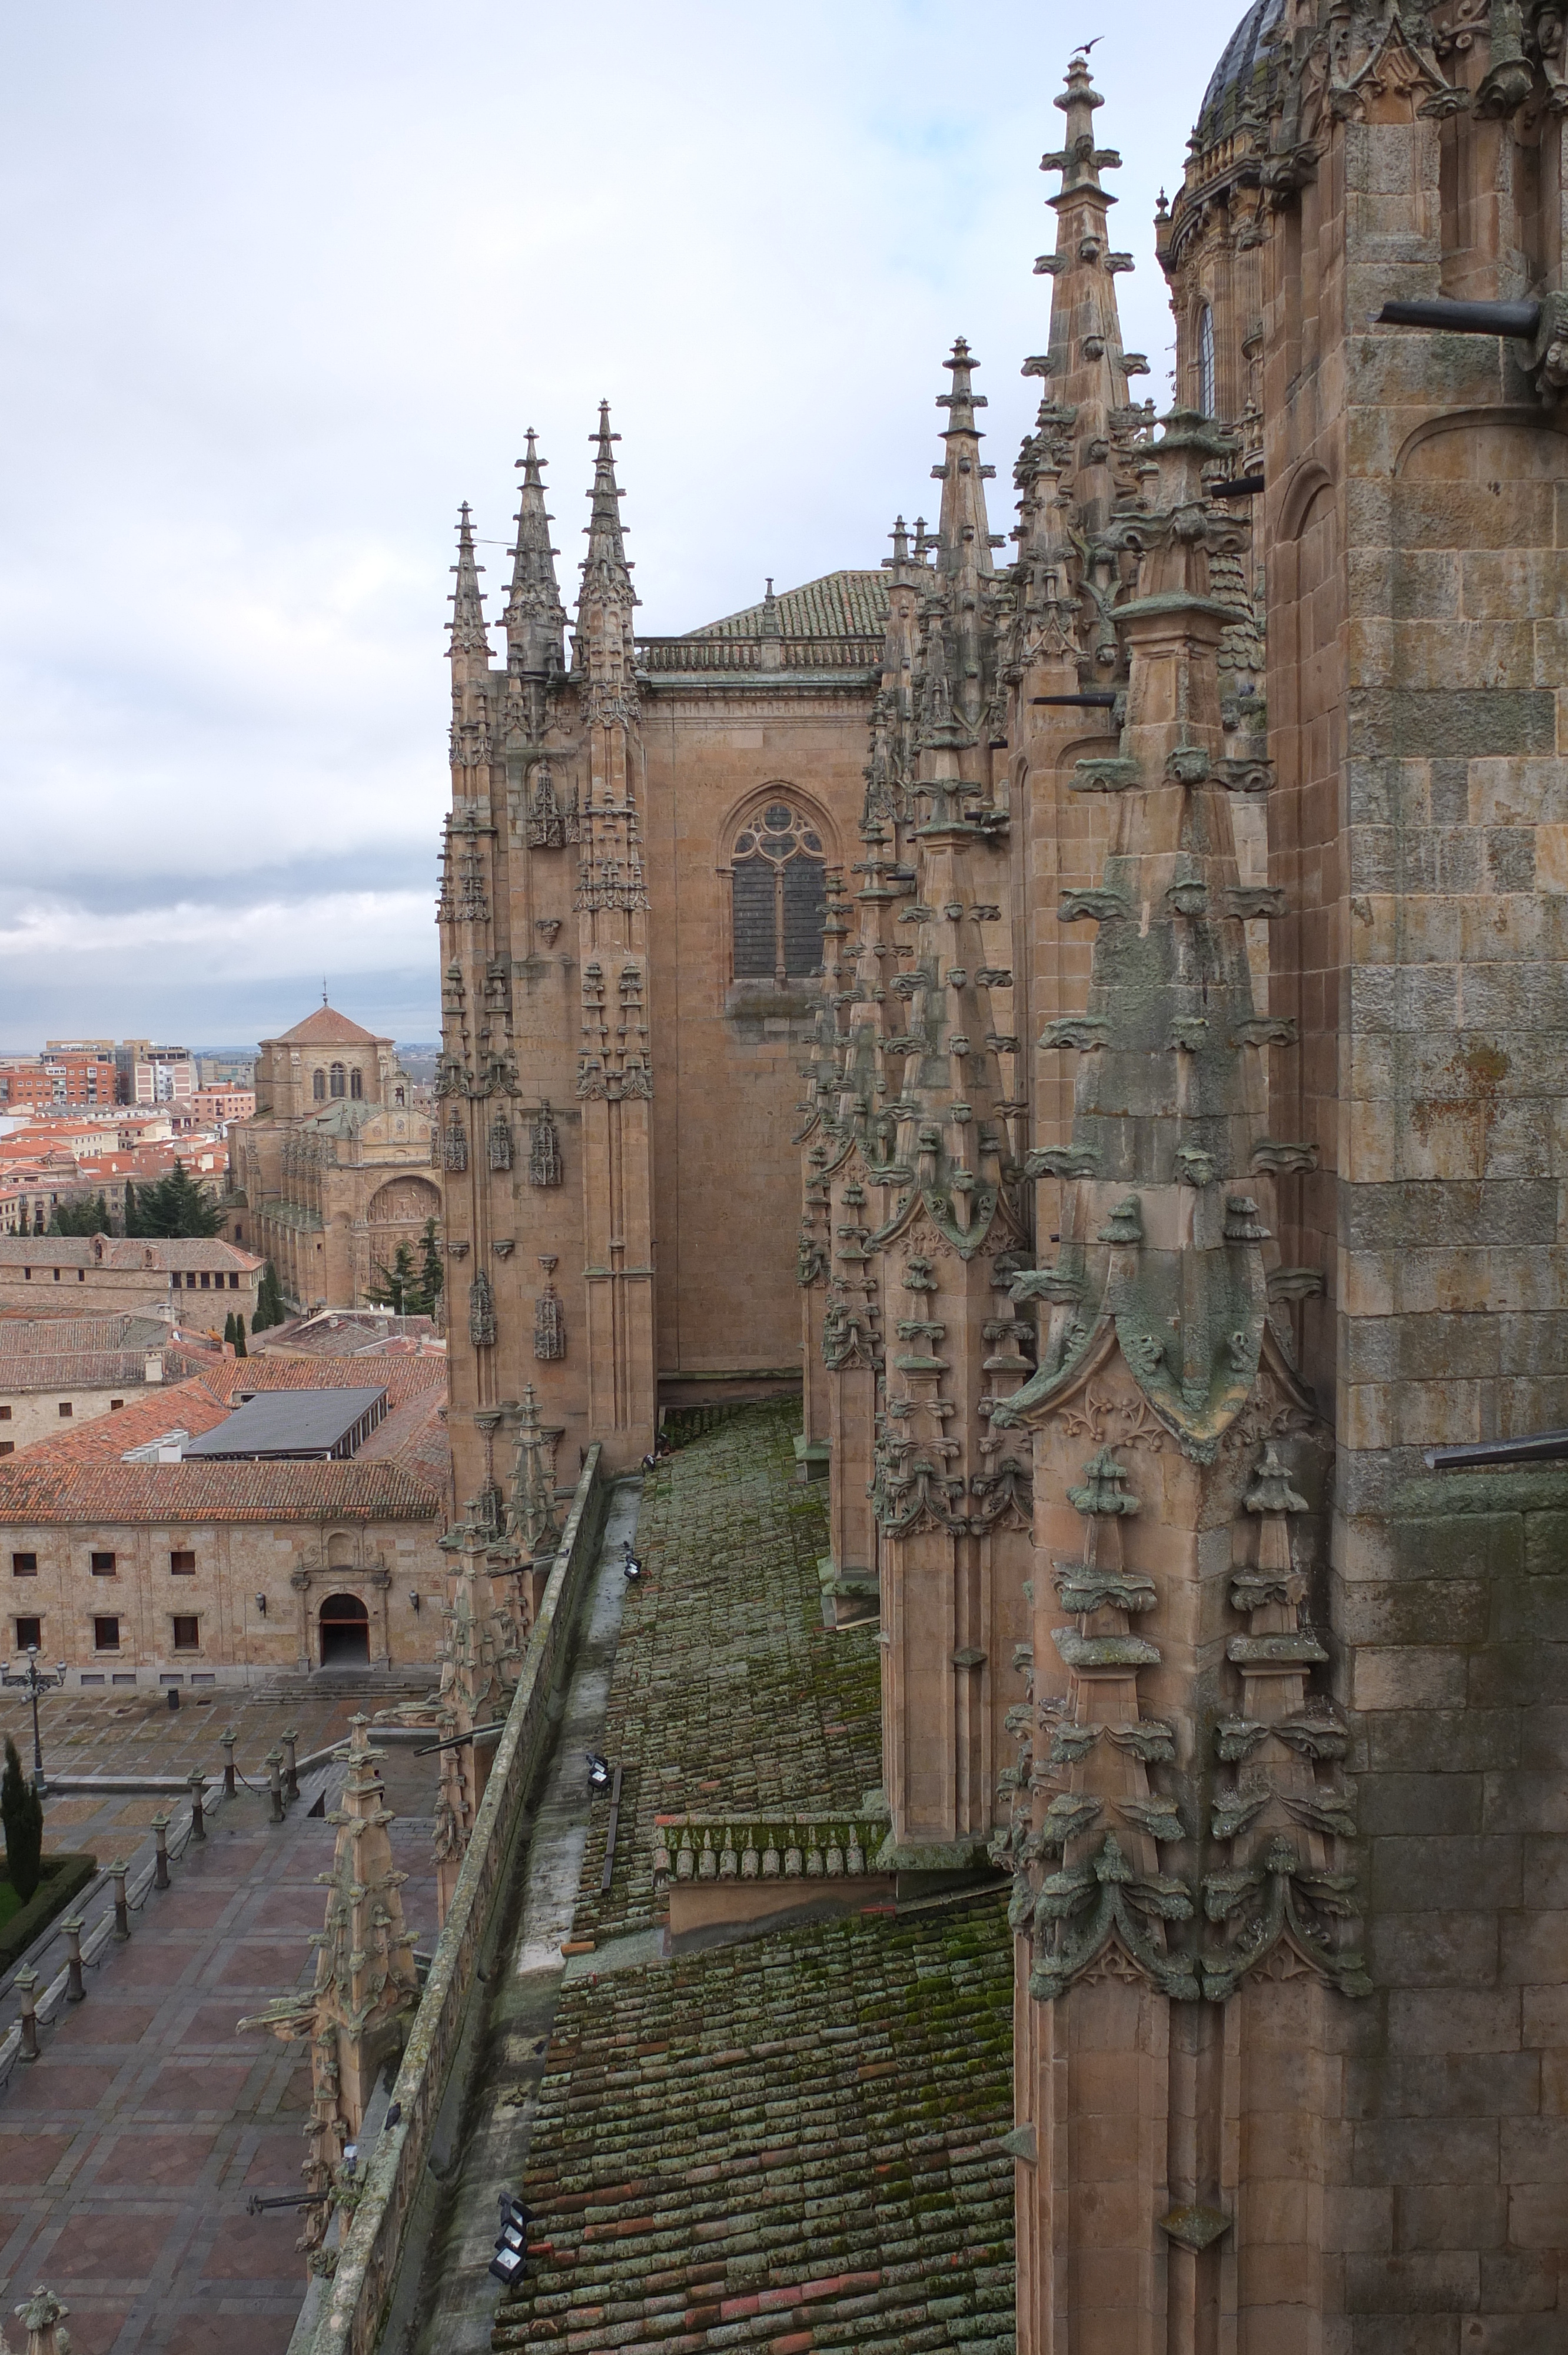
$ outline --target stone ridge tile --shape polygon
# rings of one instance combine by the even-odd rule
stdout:
[[[627,1590],[601,1748],[624,1773],[615,1866],[609,1895],[600,1891],[609,1808],[596,1809],[584,1856],[573,1935],[604,1940],[654,1918],[652,1819],[667,1812],[858,1810],[863,1793],[882,1781],[879,1666],[872,1628],[833,1632],[822,1628],[818,1560],[828,1551],[825,1484],[800,1485],[792,1449],[800,1411],[787,1401],[752,1405],[694,1440],[660,1465],[644,1487],[637,1539],[643,1580]]]
[[[1012,2349],[1013,2169],[996,2140],[1011,2122],[1012,1949],[1002,1906],[991,1896],[923,1914],[834,1922],[567,1987],[552,2054],[563,2062],[542,2086],[522,2191],[535,2213],[531,2275],[502,2301],[493,2338],[497,2355],[536,2345],[579,2349],[768,2346]],[[781,2005],[817,2020],[812,2035],[746,2039],[750,2029],[770,2026]],[[857,2059],[862,2041],[890,2056],[888,2073],[864,2077]],[[737,2088],[733,2056],[744,2053],[760,2083]]]

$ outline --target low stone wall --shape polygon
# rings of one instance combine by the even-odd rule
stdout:
[[[529,1644],[516,1691],[387,2108],[398,2122],[383,2129],[368,2159],[362,2193],[344,2236],[323,2310],[309,2342],[310,2355],[369,2355],[380,2334],[448,2083],[461,2042],[480,1956],[507,1891],[516,1826],[551,1733],[549,1702],[569,1652],[572,1627],[595,1567],[609,1496],[598,1443],[590,1448]]]
[[[796,1811],[765,1818],[684,1814],[659,1815],[654,1825],[654,1890],[668,1903],[671,1951],[679,1951],[730,1925],[790,1921],[894,1902],[895,1878],[874,1871],[874,1859],[886,1833],[886,1819],[829,1813]]]

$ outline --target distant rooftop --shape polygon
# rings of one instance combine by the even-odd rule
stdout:
[[[187,1459],[239,1461],[345,1459],[351,1457],[387,1412],[387,1393],[386,1388],[336,1388],[304,1391],[263,1391],[249,1398],[222,1423],[193,1440],[185,1452]]]
[[[845,570],[824,575],[778,595],[774,601],[779,631],[788,637],[856,635],[883,635],[889,609],[887,576],[880,570]],[[762,634],[766,605],[762,602],[684,634],[693,637],[757,637]]]
[[[387,1043],[329,1006],[323,1005],[272,1043],[323,1045],[341,1044],[356,1045],[375,1045]]]

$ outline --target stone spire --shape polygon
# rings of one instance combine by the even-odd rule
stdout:
[[[523,472],[510,595],[505,616],[510,664],[526,676],[550,676],[562,669],[565,611],[558,593],[549,527],[535,432],[531,427],[526,433],[526,455],[517,463]]]
[[[590,437],[596,451],[594,481],[590,493],[590,522],[584,529],[590,544],[583,563],[577,623],[579,641],[591,624],[596,607],[625,615],[625,652],[630,659],[630,612],[636,602],[630,577],[631,568],[626,558],[619,503],[623,495],[616,482],[613,446],[621,437],[610,430],[609,401],[600,401],[598,433]]]
[[[932,472],[943,485],[935,548],[936,566],[924,610],[924,695],[920,702],[925,736],[956,719],[963,732],[952,741],[980,746],[991,689],[994,660],[993,562],[983,482],[995,469],[981,463],[975,411],[987,403],[971,387],[976,362],[964,338],[959,337],[945,366],[952,373],[952,390],[938,397],[938,405],[948,410],[944,459]],[[986,782],[976,768],[972,782]]]
[[[458,562],[451,569],[458,583],[450,602],[453,604],[450,653],[452,664],[454,687],[483,677],[490,668],[491,654],[479,578],[484,568],[476,564],[470,506],[464,501],[460,511]]]
[[[387,1827],[394,1819],[367,1737],[367,1719],[351,1719],[348,1770],[339,1808],[330,1817],[337,1834],[331,1873],[321,1876],[329,1888],[324,1931],[316,1937],[317,1961],[313,1987],[272,2000],[261,2013],[238,2022],[239,2029],[262,2028],[287,2042],[308,2038],[312,2070],[312,2116],[303,2131],[311,2147],[302,2169],[307,2191],[325,2195],[339,2188],[344,2144],[357,2138],[377,2073],[400,2046],[418,1997],[411,1934],[405,1929],[400,1891],[407,1875],[394,1869]],[[301,2249],[319,2251],[332,2215],[332,2201],[325,2198],[306,2209]]]

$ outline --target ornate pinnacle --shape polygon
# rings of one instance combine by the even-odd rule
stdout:
[[[633,602],[619,508],[622,493],[616,483],[613,445],[621,437],[610,430],[609,401],[600,401],[598,432],[589,437],[596,449],[595,476],[590,492],[590,521],[584,530],[590,543],[583,566],[583,598],[586,602],[591,589],[599,597],[617,593],[627,605]],[[579,607],[579,631],[583,620]]]
[[[516,464],[523,473],[510,596],[505,616],[509,645],[524,673],[542,673],[561,667],[565,614],[559,596],[549,535],[550,517],[544,507],[545,494],[534,429],[526,432],[526,454]]]
[[[1266,1444],[1262,1459],[1243,1500],[1244,1509],[1252,1514],[1297,1514],[1309,1511],[1309,1506],[1292,1486],[1287,1467],[1279,1459],[1273,1443]]]
[[[486,666],[491,657],[478,575],[484,570],[476,564],[470,506],[465,500],[460,512],[458,563],[451,568],[458,582],[450,601],[454,609],[450,628],[452,633],[450,651],[452,657],[479,655]]]

